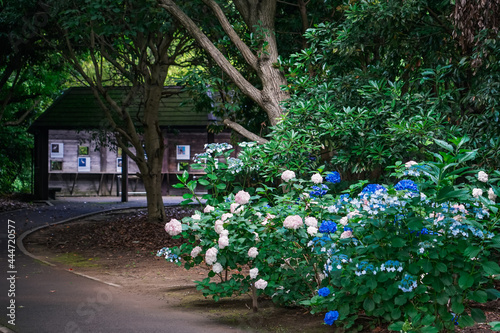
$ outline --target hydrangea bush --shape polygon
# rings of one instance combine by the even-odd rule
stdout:
[[[178,260],[188,269],[196,265],[208,265],[211,270],[206,279],[198,282],[198,288],[215,299],[248,292],[254,298],[254,311],[257,307],[257,295],[266,295],[281,304],[309,306],[312,312],[325,312],[325,325],[336,325],[352,330],[357,328],[357,319],[361,316],[390,324],[392,330],[435,332],[444,329],[452,329],[456,322],[463,327],[486,319],[481,309],[472,307],[470,301],[482,303],[500,296],[493,283],[500,273],[498,250],[500,246],[498,201],[500,172],[474,171],[460,167],[461,163],[474,158],[474,152],[450,151],[437,155],[434,162],[397,164],[393,169],[394,184],[367,184],[366,180],[352,185],[342,193],[337,193],[341,175],[336,172],[311,171],[309,179],[298,179],[293,171],[285,170],[276,176],[280,185],[275,188],[263,185],[258,187],[238,188],[219,199],[210,201],[201,211],[183,219],[180,227],[177,220],[167,223],[166,229],[173,237],[184,237],[188,241],[179,247],[162,251],[168,258]],[[194,193],[194,186],[182,175],[180,182]],[[211,186],[218,187],[214,177]]]

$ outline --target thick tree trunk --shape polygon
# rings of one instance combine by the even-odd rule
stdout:
[[[255,26],[261,27],[263,43],[259,50],[252,50],[244,43],[230,24],[222,10],[214,0],[202,0],[211,9],[227,35],[238,49],[245,60],[256,72],[262,83],[262,90],[258,89],[245,79],[241,74],[225,57],[209,39],[191,18],[187,16],[174,0],[158,0],[161,7],[165,9],[180,22],[197,42],[214,60],[221,69],[225,72],[241,91],[261,107],[267,114],[271,125],[276,125],[284,113],[280,105],[282,101],[288,98],[288,93],[281,90],[281,86],[287,84],[284,74],[274,65],[277,61],[278,53],[274,29],[275,12],[277,0],[245,0],[233,1],[250,30],[255,31]],[[234,122],[229,120],[224,122],[245,137],[255,140],[256,133],[249,136],[242,126],[235,126]],[[265,142],[265,139],[260,138],[259,142]]]
[[[164,222],[166,218],[165,210],[162,196],[161,181],[161,173],[151,173],[149,174],[141,172],[142,179],[146,190],[147,201],[148,219],[151,222]]]

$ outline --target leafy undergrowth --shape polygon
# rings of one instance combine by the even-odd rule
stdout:
[[[25,209],[34,207],[35,206],[31,203],[32,199],[30,195],[26,194],[11,194],[7,195],[0,195],[0,212],[11,211],[19,209]]]
[[[117,262],[112,266],[105,269],[115,269],[123,267],[136,271],[139,277],[134,284],[147,283],[144,276],[150,265],[152,271],[158,267],[158,260],[152,258],[160,248],[180,245],[182,241],[178,239],[172,239],[165,231],[163,225],[148,222],[145,210],[130,210],[104,214],[86,218],[84,222],[78,222],[66,225],[59,225],[43,229],[29,236],[25,241],[29,250],[32,245],[44,246],[61,258],[69,260],[72,266],[80,267],[73,262],[85,262],[85,267],[93,266],[96,261],[102,265],[102,259],[112,256]],[[259,301],[261,309],[256,315],[251,311],[248,297],[238,298],[225,298],[218,302],[205,298],[192,287],[190,292],[182,292],[181,307],[207,313],[216,320],[234,327],[239,327],[258,332],[342,332],[339,328],[322,325],[322,314],[311,316],[306,308],[275,308],[270,299],[264,298]],[[475,306],[483,309],[489,321],[500,321],[500,302],[495,301]],[[359,325],[363,327],[362,332],[373,332],[384,333],[388,332],[386,325],[380,326],[361,314]],[[192,214],[192,210],[182,207],[167,207],[167,221],[172,218],[181,219]],[[492,332],[487,323],[463,329],[457,328],[456,332],[479,333]],[[200,280],[204,277],[200,275]]]

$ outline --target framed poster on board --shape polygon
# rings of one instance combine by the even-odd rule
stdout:
[[[78,157],[78,172],[90,172],[90,157]]]
[[[176,148],[176,158],[179,160],[189,160],[190,158],[190,146],[188,145],[177,145]]]
[[[120,157],[121,158],[117,158],[116,161],[117,161],[116,164],[116,169],[118,173],[121,173],[122,171],[122,158]]]
[[[185,171],[189,171],[189,166],[190,166],[189,162],[180,162],[178,163],[177,164],[177,171],[181,172]]]
[[[51,143],[50,146],[50,157],[53,158],[63,158],[64,156],[64,144],[62,143]]]

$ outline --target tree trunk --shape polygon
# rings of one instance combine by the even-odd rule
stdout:
[[[274,29],[275,12],[277,0],[244,0],[234,1],[235,5],[242,16],[244,21],[251,31],[256,31],[255,25],[260,27],[259,32],[262,42],[258,50],[251,50],[239,37],[222,10],[214,0],[202,0],[212,10],[224,31],[238,49],[245,60],[256,72],[262,83],[262,90],[258,89],[245,79],[241,73],[234,67],[208,38],[192,19],[185,14],[174,0],[159,0],[159,5],[166,10],[181,23],[202,48],[212,57],[217,64],[230,78],[236,84],[240,90],[257,104],[266,112],[271,125],[276,125],[284,113],[280,105],[282,101],[288,98],[288,93],[281,90],[281,86],[287,84],[284,74],[274,65],[277,61],[278,53]],[[256,134],[249,136],[242,126],[237,126],[231,121],[225,121],[235,130],[245,137],[255,140]],[[259,142],[265,142],[265,139],[260,138]]]

